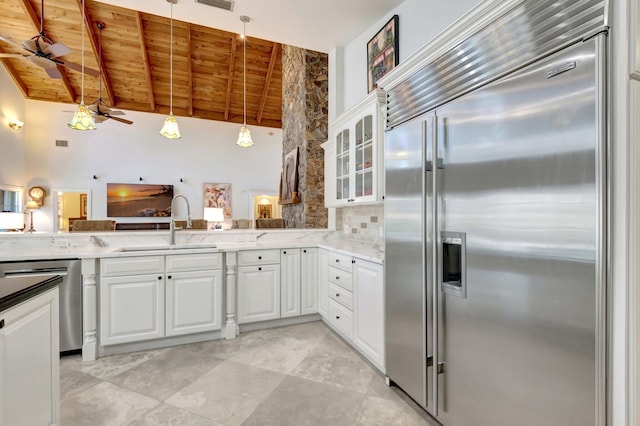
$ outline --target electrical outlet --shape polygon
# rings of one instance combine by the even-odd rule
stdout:
[[[379,237],[384,237],[384,230],[382,226],[380,226],[379,229],[378,234],[379,232]]]
[[[349,225],[345,224],[344,226],[343,224],[343,233],[345,234],[349,234]]]

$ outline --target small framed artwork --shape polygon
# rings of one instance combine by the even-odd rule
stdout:
[[[225,218],[231,218],[231,183],[205,183],[203,192],[204,198],[204,207],[223,208]]]
[[[296,148],[287,154],[284,159],[284,167],[281,175],[279,203],[280,205],[289,204],[296,204],[302,202],[298,195],[298,158],[299,150],[297,146]]]
[[[84,218],[88,217],[87,216],[87,194],[80,194],[80,216]]]
[[[368,84],[368,93],[376,88],[378,80],[399,64],[399,60],[398,15],[394,15],[385,25],[367,44],[367,62]]]

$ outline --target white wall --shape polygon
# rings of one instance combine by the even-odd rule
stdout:
[[[22,94],[16,86],[3,66],[0,65],[0,185],[24,186],[25,176],[25,158],[24,149],[25,143],[24,138],[25,132],[25,128],[19,131],[9,128],[8,124],[13,118],[25,122],[25,102]]]
[[[96,131],[74,131],[66,126],[72,115],[73,105],[26,100],[25,141],[27,145],[26,166],[27,185],[40,184],[48,188],[87,189],[91,191],[91,216],[95,219],[106,218],[106,183],[119,183],[173,184],[175,193],[182,193],[190,200],[193,218],[203,218],[203,183],[232,183],[232,217],[247,218],[251,215],[248,192],[273,193],[277,195],[281,170],[282,130],[249,125],[255,145],[249,149],[236,147],[236,142],[240,125],[192,118],[178,117],[182,140],[168,140],[158,134],[165,117],[158,114],[126,111],[126,118],[135,122],[130,126],[112,121],[99,124]],[[52,197],[48,196],[42,211],[36,213],[36,230],[50,230]],[[176,203],[177,217],[183,217],[187,214],[183,203]],[[68,148],[55,147],[56,139],[68,140]]]
[[[347,110],[367,95],[366,44],[394,14],[399,15],[399,60],[402,62],[480,2],[480,0],[460,0],[444,2],[437,0],[406,0],[391,12],[382,18],[363,33],[343,47],[342,52],[338,50],[330,52],[330,54],[343,54],[342,69],[330,69],[329,73],[335,73],[342,74],[342,80],[343,93],[330,93],[330,96],[342,97],[342,101],[334,101],[338,115]],[[332,63],[341,63],[338,59]]]

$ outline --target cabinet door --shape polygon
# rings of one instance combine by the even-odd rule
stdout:
[[[384,298],[383,273],[382,265],[362,260],[357,258],[354,265],[354,344],[366,357],[384,373]]]
[[[319,267],[318,248],[306,248],[302,249],[301,258],[301,314],[304,315],[318,313],[319,307],[319,291],[318,287],[319,279]]]
[[[319,249],[318,252],[318,311],[325,319],[328,315],[328,251],[325,249]]]
[[[376,201],[377,181],[376,182],[379,165],[377,159],[376,127],[377,121],[376,108],[375,105],[370,107],[356,120],[354,131],[355,135],[353,143],[354,167],[353,175],[354,187],[353,202],[369,202]]]
[[[283,249],[281,252],[281,281],[280,285],[281,297],[281,318],[301,315],[301,249]]]
[[[164,337],[165,285],[164,275],[157,274],[102,278],[100,284],[101,309],[100,314],[100,341],[102,345],[107,345],[146,340]]]
[[[280,318],[280,264],[269,264],[271,265],[251,266],[238,267],[238,322],[239,324]]]
[[[334,159],[336,167],[335,181],[336,189],[336,204],[345,204],[351,200],[353,196],[352,179],[352,174],[353,168],[352,163],[351,142],[352,134],[350,128],[344,128],[338,132],[336,136],[335,155]]]
[[[58,289],[56,288],[39,295],[0,314],[1,327],[0,332],[0,425],[42,425],[59,424],[59,332]]]
[[[166,335],[170,336],[209,331],[221,329],[222,317],[222,270],[212,270],[210,271],[182,272],[167,274],[166,279]]]

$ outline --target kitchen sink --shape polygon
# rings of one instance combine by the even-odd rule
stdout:
[[[113,251],[117,252],[129,252],[152,251],[177,251],[182,250],[205,249],[210,249],[217,248],[217,244],[185,244],[181,245],[173,245],[151,246],[140,246],[124,247]]]

